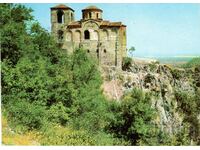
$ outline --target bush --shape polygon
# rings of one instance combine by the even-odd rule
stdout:
[[[9,114],[8,116],[11,120],[13,126],[15,126],[15,128],[20,125],[21,126],[20,128],[24,130],[28,130],[39,129],[42,127],[45,122],[47,117],[45,109],[46,108],[33,103],[32,104],[28,102],[25,100],[20,100],[14,99],[15,101],[11,103],[9,109],[7,110]]]
[[[122,70],[126,71],[126,70],[130,69],[130,68],[132,64],[132,58],[128,57],[124,57],[122,63]]]
[[[127,94],[122,100],[121,104],[117,104],[113,105],[112,106],[111,108],[114,114],[114,119],[113,117],[111,121],[107,128],[108,132],[109,132],[113,133],[116,137],[125,139],[125,140],[130,142],[133,145],[141,145],[142,143],[146,145],[154,145],[156,140],[157,132],[157,130],[152,122],[152,121],[154,117],[154,112],[152,108],[151,107],[150,97],[149,95],[144,93],[140,90],[138,89],[134,89],[131,93]]]
[[[173,78],[179,80],[182,76],[182,72],[179,70],[175,68],[176,69],[171,69],[171,71]]]
[[[149,65],[150,69],[150,71],[156,71],[154,70],[158,67],[156,66],[160,63],[157,61],[153,62],[152,61]]]
[[[43,109],[44,112],[40,112],[44,114],[49,113],[48,118],[52,121],[58,122],[64,124],[69,120],[68,115],[69,111],[68,108],[72,105],[72,101],[74,97],[75,92],[71,84],[67,82],[69,78],[65,73],[66,70],[64,70],[56,65],[52,65],[48,60],[48,59],[40,56],[38,59],[32,60],[26,57],[20,59],[16,65],[14,69],[7,66],[4,62],[2,66],[3,84],[2,103],[4,108],[10,113],[11,113],[10,117],[15,118],[23,118],[26,113],[29,114],[29,117],[34,117],[30,119],[36,119],[34,114],[35,109],[33,106]],[[29,127],[27,128],[40,128],[40,126],[29,124],[23,121],[19,124]],[[31,112],[23,112],[26,105],[31,109],[26,110]],[[9,109],[12,104],[12,110]],[[25,105],[24,106],[22,110],[21,105]],[[17,112],[19,113],[14,113],[11,111]]]
[[[176,91],[175,93],[175,97],[178,103],[178,107],[180,112],[183,114],[184,114],[184,118],[183,122],[187,124],[189,124],[189,135],[190,139],[193,139],[197,144],[200,138],[200,125],[198,121],[199,109],[199,95],[198,91],[194,94],[190,94],[186,92]]]

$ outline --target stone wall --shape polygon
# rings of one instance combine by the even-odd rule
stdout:
[[[124,33],[124,29],[118,28],[108,28],[100,29],[99,27],[99,23],[97,22],[92,21],[82,22],[82,28],[68,29],[64,30],[64,33],[63,44],[62,48],[67,50],[68,53],[72,53],[75,49],[81,46],[89,53],[91,53],[95,58],[99,59],[100,64],[105,65],[111,65],[115,66],[116,65],[120,67],[121,67],[122,58],[125,57],[126,53],[125,51],[126,49],[126,41]],[[90,33],[90,39],[85,39],[84,36],[84,31],[86,31],[87,29]],[[66,26],[62,28],[65,29]]]

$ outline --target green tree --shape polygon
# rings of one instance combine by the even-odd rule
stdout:
[[[114,110],[115,117],[111,120],[111,122],[108,127],[108,129],[112,134],[113,132],[115,136],[119,138],[123,138],[128,141],[133,145],[155,145],[157,142],[157,137],[158,133],[157,129],[153,123],[152,122],[153,118],[154,120],[155,113],[153,109],[151,107],[150,99],[150,95],[144,93],[140,90],[138,89],[134,89],[131,93],[127,94],[122,100],[120,104],[116,104]]]
[[[24,126],[28,129],[36,128],[40,128],[42,123],[41,120],[55,120],[55,115],[51,115],[56,109],[55,107],[67,107],[59,112],[60,123],[65,124],[68,120],[67,116],[69,112],[67,108],[71,106],[75,93],[72,82],[68,82],[71,80],[69,64],[67,59],[60,49],[57,46],[53,39],[47,31],[40,27],[38,23],[34,21],[31,15],[31,10],[19,4],[2,4],[0,6],[2,23],[0,28],[2,45],[2,60],[1,64],[2,68],[1,72],[2,76],[2,105],[8,112],[10,117],[13,122]],[[40,118],[38,114],[39,112],[45,117],[39,121],[36,120]],[[26,106],[32,109],[23,110]],[[30,117],[26,118],[26,113]],[[51,114],[46,116],[44,115],[49,113]]]
[[[128,49],[129,54],[130,52],[131,57],[133,57],[133,52],[136,50],[135,47],[132,46],[132,47]]]
[[[10,62],[12,64],[16,64],[19,59],[23,55],[23,51],[25,51],[28,49],[32,49],[32,45],[30,42],[30,38],[27,33],[26,30],[26,22],[31,21],[33,18],[31,14],[32,10],[25,7],[21,5],[7,4],[1,4],[0,7],[1,20],[0,21],[1,22],[0,27],[0,31],[1,51],[1,58],[3,62],[5,59]]]
[[[93,59],[87,55],[86,51],[83,49],[77,49],[73,54],[71,58],[71,62],[72,80],[74,86],[77,90],[77,97],[74,101],[74,103],[72,109],[74,110],[72,124],[78,129],[83,128],[92,132],[96,132],[100,130],[102,130],[106,123],[106,119],[108,114],[107,107],[107,102],[105,98],[102,93],[102,91],[100,87],[102,83],[102,79],[100,75],[100,73],[97,68],[97,66]]]

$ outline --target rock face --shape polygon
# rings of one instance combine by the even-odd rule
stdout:
[[[196,70],[187,70],[174,68],[166,65],[161,65],[155,62],[141,63],[133,62],[132,66],[125,71],[118,72],[118,73],[114,70],[108,72],[106,77],[112,80],[108,82],[114,82],[113,80],[117,81],[117,82],[121,81],[117,88],[123,91],[120,93],[125,93],[135,88],[139,88],[147,92],[151,92],[153,96],[152,97],[152,107],[156,109],[158,115],[155,123],[159,125],[161,129],[166,131],[172,134],[176,132],[177,130],[181,128],[182,124],[183,116],[177,112],[177,102],[175,99],[175,90],[186,91],[191,93],[195,93],[195,89],[191,80],[187,75],[196,74],[194,80],[198,86],[199,82],[198,74],[200,78],[200,71]],[[111,98],[116,99],[116,96]],[[117,95],[123,95],[119,94]]]

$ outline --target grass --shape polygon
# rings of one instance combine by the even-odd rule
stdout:
[[[8,124],[7,120],[3,115],[2,118],[2,144],[5,145],[13,145],[20,146],[24,145],[22,146],[28,145],[26,146],[31,145],[41,145],[38,143],[38,139],[39,133],[34,131],[28,132],[22,134],[16,133],[10,129],[10,128]]]

